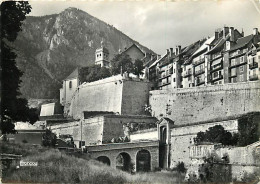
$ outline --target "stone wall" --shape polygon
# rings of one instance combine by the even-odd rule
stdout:
[[[220,125],[224,127],[225,130],[232,132],[237,132],[238,128],[238,121],[236,120],[227,120],[229,121],[215,122],[201,124],[197,124],[189,126],[182,126],[174,128],[171,131],[171,162],[170,166],[171,168],[176,166],[178,162],[184,162],[186,166],[190,164],[190,153],[189,155],[191,145],[195,144],[194,143],[194,138],[196,137],[197,133],[201,131],[205,132],[210,127],[212,127],[216,125]]]
[[[83,111],[96,111],[113,112],[121,114],[122,91],[123,87],[123,83],[118,81],[121,80],[122,82],[122,76],[118,75],[101,80],[90,83],[84,83],[78,87],[78,90],[76,90],[72,98],[71,105],[70,104],[68,115],[74,118],[75,119],[79,119],[82,117]],[[66,112],[66,109],[63,111]]]
[[[51,130],[58,135],[64,134],[68,134],[72,135],[75,143],[78,148],[79,146],[79,141],[85,141],[85,145],[91,145],[100,144],[102,143],[102,139],[104,118],[103,116],[99,117],[96,117],[83,120],[53,125],[50,126]],[[81,138],[82,135],[82,140]]]
[[[89,83],[84,83],[78,87],[73,96],[69,109],[65,106],[64,112],[68,112],[68,116],[70,116],[75,119],[79,119],[82,117],[83,111],[90,111],[113,112],[118,114],[137,115],[145,115],[144,108],[145,104],[148,104],[149,82],[139,79],[129,78],[121,75],[117,75],[108,78],[93,82]]]
[[[148,105],[149,91],[149,83],[140,79],[126,79],[128,80],[124,80],[123,85],[122,99],[122,103],[121,114],[130,115],[143,115],[145,114],[144,107],[147,103]]]
[[[104,143],[110,142],[114,138],[123,137],[127,135],[127,132],[125,132],[124,125],[131,123],[156,123],[156,118],[144,116],[138,116],[118,115],[102,115],[86,119],[82,119],[78,121],[68,122],[62,122],[55,124],[49,125],[52,131],[58,135],[61,134],[68,134],[72,135],[75,143],[77,147],[80,140],[85,141],[85,145],[98,145]],[[81,138],[82,135],[82,140]]]
[[[103,142],[109,141],[113,138],[123,137],[124,136],[128,136],[129,134],[125,128],[124,124],[125,125],[131,123],[154,123],[156,122],[156,118],[144,116],[124,115],[105,115],[105,120],[103,134]]]
[[[260,85],[259,81],[255,82],[239,83],[231,84],[219,85],[203,87],[183,88],[167,90],[162,90],[150,91],[149,103],[150,103],[152,110],[152,115],[156,117],[165,116],[163,117],[168,117],[174,121],[175,125],[179,125],[184,124],[202,121],[206,121],[210,119],[219,118],[223,117],[236,115],[254,111],[260,111]]]
[[[152,140],[154,141],[159,140],[158,137],[158,133],[157,128],[152,128],[154,129],[149,129],[136,132],[135,132],[131,134],[130,135],[130,140],[131,142],[135,142],[145,140]]]

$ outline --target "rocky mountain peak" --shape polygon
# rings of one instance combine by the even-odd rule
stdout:
[[[23,30],[19,35],[15,43],[16,50],[19,50],[17,62],[18,66],[24,73],[22,78],[21,91],[24,96],[28,98],[57,98],[59,95],[59,90],[62,80],[68,76],[77,66],[84,66],[93,65],[94,63],[95,50],[99,47],[102,39],[106,44],[106,46],[110,52],[109,59],[111,59],[118,53],[118,49],[128,47],[134,43],[138,44],[145,52],[153,52],[144,46],[143,46],[112,26],[100,20],[77,8],[68,8],[58,14],[50,15],[39,17],[27,17],[23,25]]]

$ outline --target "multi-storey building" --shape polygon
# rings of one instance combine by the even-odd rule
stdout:
[[[226,75],[224,79],[226,84],[227,83],[232,83],[250,81],[249,76],[252,72],[250,72],[251,69],[255,70],[255,65],[251,67],[250,63],[257,63],[252,61],[248,62],[249,57],[250,59],[251,60],[256,60],[250,57],[255,58],[255,56],[252,57],[253,52],[252,51],[253,48],[257,49],[258,45],[258,43],[260,40],[260,36],[257,29],[254,29],[253,34],[240,38],[229,48],[228,45],[230,45],[231,44],[227,42],[227,47],[226,48],[227,52],[225,53],[226,57],[225,56],[226,70],[227,70],[229,75]]]
[[[207,39],[203,39],[201,40],[196,42],[186,48],[183,52],[184,53],[182,65],[181,64],[182,70],[182,77],[183,79],[180,87],[184,87],[185,88],[194,86],[196,81],[197,81],[198,76],[203,75],[204,71],[204,65],[205,61],[202,55],[203,51],[205,52],[203,48],[203,45],[205,45],[205,40]],[[203,80],[204,82],[204,78],[203,76]]]
[[[254,35],[257,35],[258,39],[258,40],[256,39],[254,40],[259,42],[256,44],[252,44],[251,49],[247,54],[248,58],[248,62],[247,69],[248,73],[247,76],[247,80],[250,81],[259,80],[260,78],[260,44],[259,37],[260,35],[258,31],[256,30],[253,32],[257,34]]]
[[[225,27],[216,31],[215,30],[215,35],[206,39],[200,40],[186,47],[176,46],[175,51],[172,48],[168,49],[165,55],[155,61],[149,68],[149,80],[156,83],[154,89],[188,88],[189,87],[221,84],[228,83],[242,82],[254,80],[259,80],[259,58],[260,36],[257,28],[253,29],[253,34],[245,37],[243,32],[241,33],[232,27]]]
[[[206,58],[208,65],[208,70],[210,71],[207,77],[208,81],[208,84],[221,84],[228,83],[228,81],[224,80],[229,74],[228,68],[226,63],[228,63],[224,61],[226,61],[228,57],[225,53],[225,51],[229,50],[232,44],[233,46],[239,38],[243,37],[243,33],[242,35],[238,30],[233,28],[234,27],[225,27],[221,30],[215,32],[215,38],[213,42],[210,46],[210,50],[206,53]]]
[[[166,53],[163,57],[159,59],[157,67],[158,73],[158,82],[156,88],[163,89],[167,89],[171,88],[171,83],[173,71],[173,66],[171,62],[173,57],[173,49],[171,48],[172,49],[167,49]]]

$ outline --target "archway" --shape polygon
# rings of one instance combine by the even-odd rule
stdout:
[[[151,156],[149,151],[145,150],[142,150],[138,152],[136,158],[136,166],[137,172],[140,171],[150,171],[151,169]]]
[[[122,153],[121,153],[117,156],[116,161],[116,168],[124,171],[131,171],[132,167],[131,169],[131,158],[129,154],[124,152]]]
[[[104,156],[101,156],[97,158],[98,161],[108,165],[109,167],[110,165],[110,159],[108,157]]]

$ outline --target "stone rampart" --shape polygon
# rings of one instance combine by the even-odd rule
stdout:
[[[68,112],[68,116],[72,117],[75,119],[79,119],[82,117],[83,111],[113,112],[117,114],[138,115],[145,115],[144,107],[148,102],[149,86],[149,82],[144,80],[131,78],[119,75],[93,82],[89,83],[84,83],[78,87],[73,96],[71,102],[70,106],[65,108],[64,112]]]
[[[260,111],[260,84],[258,80],[257,82],[237,83],[233,84],[217,85],[213,86],[188,88],[183,88],[167,90],[162,90],[150,91],[149,103],[150,103],[152,110],[152,115],[158,118],[163,116],[168,117],[174,121],[175,125],[179,125],[184,124],[202,121],[206,121],[212,119],[241,114],[254,111]]]
[[[232,132],[237,132],[238,130],[238,120],[227,120],[229,121],[215,122],[185,126],[173,128],[171,131],[171,163],[170,167],[174,167],[176,166],[178,162],[183,162],[187,165],[191,164],[190,163],[190,148],[194,143],[194,138],[196,137],[197,133],[201,131],[204,132],[209,128],[215,126],[215,125],[219,125],[223,126],[225,130]]]

